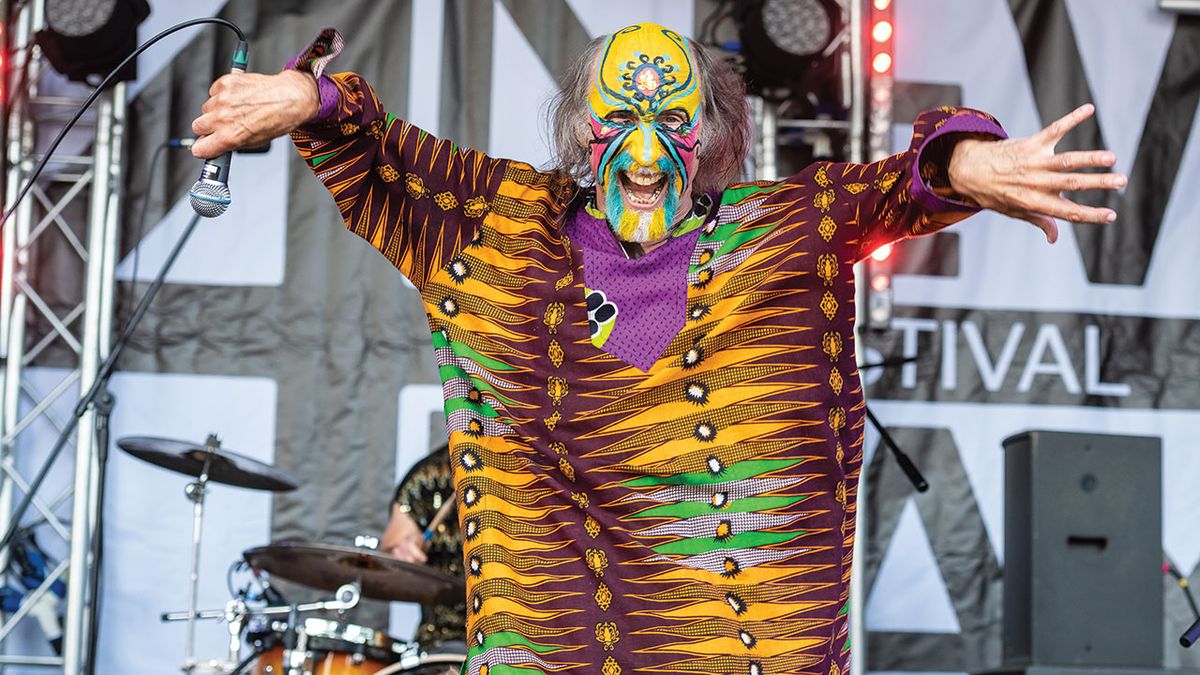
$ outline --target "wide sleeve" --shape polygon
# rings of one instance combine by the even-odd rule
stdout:
[[[955,142],[964,137],[1003,139],[1008,137],[997,121],[986,113],[966,108],[945,107],[922,113],[915,122],[911,143],[906,151],[869,164],[825,162],[815,163],[787,181],[809,186],[813,191],[813,205],[819,213],[822,225],[829,222],[829,229],[837,232],[854,261],[860,260],[881,246],[907,237],[931,233],[957,222],[979,211],[979,207],[952,192],[948,178],[949,158]]]
[[[321,107],[317,117],[291,134],[300,156],[333,196],[347,228],[374,246],[418,287],[422,288],[432,272],[447,264],[476,234],[500,185],[506,162],[438,138],[385,111],[367,81],[353,73],[325,75],[324,66],[340,48],[341,36],[329,29],[289,65],[313,73],[320,93]]]

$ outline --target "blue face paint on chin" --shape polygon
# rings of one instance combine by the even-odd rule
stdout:
[[[619,240],[640,243],[655,241],[665,236],[675,221],[680,198],[676,185],[677,172],[675,165],[665,158],[657,161],[657,168],[666,177],[665,192],[661,207],[652,214],[627,211],[620,186],[620,173],[636,164],[629,152],[622,152],[609,163],[605,184],[605,210],[610,228]]]

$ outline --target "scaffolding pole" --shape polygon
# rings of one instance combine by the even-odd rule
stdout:
[[[126,112],[124,85],[119,85],[99,97],[94,116],[86,116],[78,127],[76,157],[55,157],[8,223],[4,225],[0,270],[0,357],[3,361],[0,407],[0,531],[10,524],[14,502],[22,497],[38,464],[37,452],[48,447],[65,420],[51,412],[56,401],[72,406],[91,385],[97,365],[108,355],[112,332],[115,269],[122,190],[121,166]],[[88,586],[92,547],[101,506],[93,422],[90,412],[82,419],[74,437],[73,480],[59,495],[38,494],[22,522],[49,551],[67,550],[38,587],[27,592],[19,608],[0,621],[0,666],[28,666],[72,674],[88,672],[88,643],[93,630],[91,609],[97,590]],[[86,96],[39,96],[47,71],[32,36],[44,25],[44,2],[36,0],[22,5],[10,30],[14,37],[8,91],[11,98],[7,124],[5,208],[11,204],[45,150],[40,140],[57,131],[58,119],[74,111]],[[65,604],[61,607],[62,655],[53,655],[44,642],[29,639],[30,631],[13,631],[19,625],[42,614],[55,581],[66,582]],[[56,259],[70,261],[50,275],[30,267],[47,250],[57,251]],[[33,381],[31,368],[53,365],[42,372],[62,376],[50,387]],[[46,298],[52,283],[55,297],[72,299],[63,307]],[[9,585],[15,586],[5,553],[0,558]],[[41,360],[54,353],[50,364]]]

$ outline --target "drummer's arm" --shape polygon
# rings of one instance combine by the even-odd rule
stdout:
[[[410,515],[406,504],[400,501],[392,501],[389,521],[383,534],[380,546],[381,551],[407,562],[423,564],[428,560],[424,550],[424,536],[417,524]]]

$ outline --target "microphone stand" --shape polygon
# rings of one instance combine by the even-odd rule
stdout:
[[[895,460],[917,492],[924,493],[929,489],[929,484],[919,470],[907,455],[898,445],[887,430],[874,415],[868,406],[864,406],[867,419],[879,433],[882,441],[892,453]],[[859,367],[859,371],[876,368],[889,368],[919,361],[918,356],[885,359],[875,363],[865,364]]]
[[[98,443],[98,495],[103,499],[108,440],[109,420],[115,399],[108,390],[108,384],[117,362],[165,281],[166,277],[198,223],[201,215],[195,214],[190,220],[153,281],[142,297],[107,357],[98,368],[93,383],[76,406],[72,416],[64,426],[54,445],[18,505],[11,514],[8,528],[0,542],[0,552],[8,549],[33,498],[85,413],[94,406],[96,414],[95,426]],[[92,545],[92,563],[87,575],[92,595],[90,608],[93,634],[95,632],[99,574],[99,538],[94,535]],[[94,671],[95,659],[95,640],[89,640],[90,646],[87,666],[89,671]],[[101,524],[103,517],[103,501],[99,501],[96,521]],[[75,580],[83,580],[82,571],[74,571]],[[97,532],[102,531],[98,524]]]
[[[1180,637],[1180,643],[1184,648],[1189,648],[1198,640],[1200,640],[1200,618],[1197,618],[1193,623]]]
[[[901,449],[884,426],[878,420],[869,408],[865,406],[865,410],[867,418],[880,434],[882,442],[888,447],[896,461],[917,492],[924,493],[929,489],[929,484],[908,456]]]

